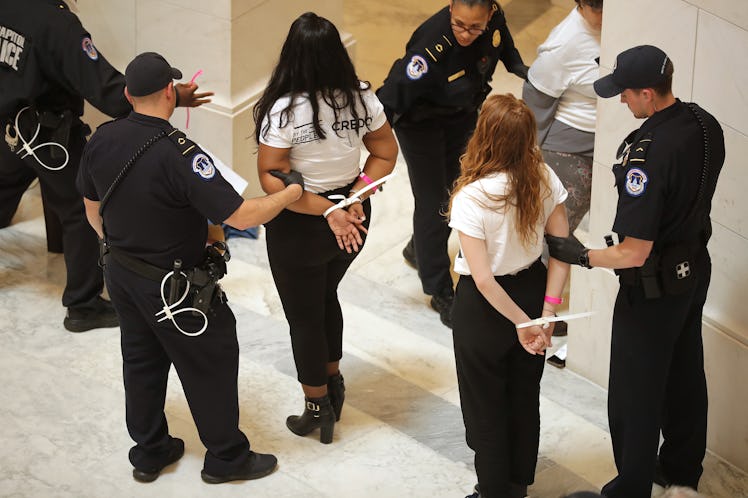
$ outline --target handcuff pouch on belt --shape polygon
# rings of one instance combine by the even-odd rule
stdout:
[[[187,279],[191,284],[191,289],[195,289],[192,306],[197,309],[207,314],[213,303],[218,302],[222,303],[225,302],[225,296],[218,281],[227,273],[227,268],[226,264],[230,259],[230,250],[225,242],[218,241],[207,247],[206,248],[205,258],[196,266],[192,269],[186,272]]]
[[[51,130],[50,141],[59,144],[66,149],[69,143],[71,129],[73,121],[73,113],[68,110],[60,112],[44,111],[39,111],[39,123],[42,129]],[[54,159],[60,159],[64,157],[61,148],[53,147],[50,150],[50,157]]]

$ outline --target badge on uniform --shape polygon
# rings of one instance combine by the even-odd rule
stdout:
[[[628,195],[635,197],[639,197],[645,192],[648,179],[647,174],[642,170],[638,168],[631,168],[626,175],[626,181],[625,188]]]
[[[406,68],[406,74],[408,78],[414,81],[420,79],[423,75],[427,73],[429,69],[427,61],[419,55],[414,55],[411,59]]]
[[[84,37],[81,43],[82,49],[90,59],[96,61],[99,57],[98,53],[90,37]]]
[[[501,37],[500,30],[496,29],[493,34],[492,40],[492,44],[494,48],[498,48],[501,43]]]
[[[207,155],[200,153],[194,156],[192,160],[192,168],[193,172],[200,176],[202,179],[207,181],[212,179],[216,173],[216,169],[211,160]]]

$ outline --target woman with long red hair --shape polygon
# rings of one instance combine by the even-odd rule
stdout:
[[[479,483],[473,497],[523,498],[534,478],[539,440],[539,387],[544,365],[543,350],[549,346],[553,327],[515,327],[536,317],[554,315],[570,266],[552,258],[547,269],[540,261],[545,233],[568,234],[568,224],[563,204],[567,194],[556,174],[544,163],[536,142],[536,127],[533,114],[524,102],[509,94],[489,96],[482,107],[474,133],[461,160],[461,173],[455,184],[450,203],[450,226],[458,232],[461,247],[453,268],[459,275],[453,311],[453,332],[459,389],[468,445],[475,451],[475,465]]]

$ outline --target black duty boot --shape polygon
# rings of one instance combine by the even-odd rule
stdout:
[[[68,308],[66,316],[63,322],[65,328],[71,332],[83,332],[98,328],[119,327],[118,317],[110,301],[104,300],[100,295],[93,303],[84,307],[74,307]]]
[[[324,444],[328,444],[332,443],[335,420],[335,414],[333,410],[329,395],[318,398],[305,398],[305,410],[301,416],[288,416],[286,423],[287,427],[294,433],[300,436],[305,436],[317,428],[321,429],[320,436],[320,442]]]
[[[418,267],[415,250],[413,237],[412,235],[409,241],[403,249],[402,254],[407,264],[413,268],[418,270]]]
[[[335,416],[336,422],[340,420],[342,408],[345,400],[345,387],[343,375],[339,373],[328,377],[328,394]]]
[[[452,310],[454,298],[454,294],[446,291],[438,295],[433,295],[430,302],[432,308],[439,313],[441,322],[450,329],[452,328]]]
[[[209,484],[218,484],[232,481],[243,480],[252,480],[261,478],[270,474],[277,468],[277,458],[273,455],[256,453],[250,450],[249,457],[244,466],[235,473],[224,475],[214,475],[207,473],[204,469],[201,473],[201,477],[203,481]]]
[[[184,455],[184,443],[182,439],[176,438],[171,438],[170,443],[170,447],[162,462],[153,465],[152,467],[139,469],[134,467],[132,472],[134,480],[144,483],[148,483],[156,480],[163,469],[179,460]]]
[[[563,321],[560,321],[555,324],[553,332],[553,337],[564,337],[568,335],[568,326],[567,322]]]

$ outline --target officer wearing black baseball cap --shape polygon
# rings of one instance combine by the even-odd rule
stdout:
[[[142,97],[153,93],[164,88],[172,81],[181,79],[182,75],[181,71],[171,66],[164,57],[157,53],[153,52],[147,52],[139,54],[128,65],[125,72],[125,82],[129,95],[136,97]]]
[[[628,88],[633,89],[652,88],[662,84],[668,77],[666,69],[669,58],[661,49],[650,45],[642,45],[626,50],[617,56],[615,68],[612,73],[595,81],[594,86],[595,91],[600,97],[609,98],[618,95]]]
[[[129,453],[133,478],[141,482],[155,481],[163,470],[184,455],[184,441],[170,435],[164,407],[169,372],[172,364],[177,371],[206,452],[201,477],[207,484],[260,478],[276,470],[276,456],[253,451],[245,434],[238,428],[239,412],[237,378],[239,352],[235,318],[218,284],[228,258],[226,245],[222,254],[211,246],[206,253],[208,219],[243,229],[265,223],[303,194],[303,180],[286,174],[286,189],[261,199],[243,199],[220,174],[210,156],[169,123],[178,96],[173,81],[182,75],[159,54],[149,52],[138,55],[125,69],[125,93],[134,110],[126,117],[100,126],[84,149],[77,184],[83,196],[89,223],[104,241],[104,274],[111,299],[119,316],[128,431],[135,443]]]
[[[609,498],[650,498],[652,483],[698,487],[706,445],[707,399],[701,331],[702,313],[711,276],[711,261],[706,247],[711,234],[710,212],[717,181],[725,156],[723,131],[715,118],[696,104],[682,102],[672,94],[673,63],[660,48],[644,44],[619,53],[614,71],[594,83],[595,91],[604,98],[620,95],[636,118],[647,118],[640,128],[629,134],[618,149],[618,164],[612,166],[619,197],[613,228],[621,243],[602,249],[587,249],[575,239],[547,236],[550,254],[557,259],[582,266],[612,268],[619,275],[620,287],[613,314],[609,386],[609,424],[618,475],[603,487],[602,493]],[[660,431],[665,439],[658,451]]]

